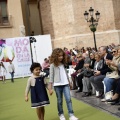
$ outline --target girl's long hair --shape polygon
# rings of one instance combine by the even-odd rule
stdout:
[[[65,65],[67,64],[67,56],[65,52],[60,48],[55,48],[57,49],[54,49],[51,55],[50,60],[50,64],[52,64],[52,62],[55,66],[59,66],[59,62],[58,58],[60,53],[63,53],[63,60],[60,62]]]

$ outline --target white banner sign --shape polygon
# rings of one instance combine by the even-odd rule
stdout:
[[[38,36],[33,36],[36,40],[36,42],[33,42],[32,45],[33,61],[35,62],[39,62],[41,65],[43,63],[45,58],[47,58],[51,55],[52,51],[51,39],[50,35],[40,35]]]
[[[31,74],[29,68],[30,70],[31,62],[32,64],[31,60],[31,56],[30,47],[29,37],[19,37],[21,38],[17,38],[1,39],[0,42],[1,49],[0,52],[0,61],[2,61],[5,66],[5,67],[7,70],[6,78],[8,78],[6,79],[10,78],[10,73],[9,75],[8,69],[9,61],[12,60],[13,65],[14,63],[15,69],[15,78],[21,77],[28,76]]]
[[[30,67],[32,63],[30,47],[30,42],[29,37],[21,37],[17,38],[14,38],[0,39],[0,61],[2,61],[7,71],[6,77],[7,79],[11,78],[10,73],[9,74],[8,70],[9,60],[10,62],[11,60],[15,67],[15,78],[30,76],[31,75],[30,68]],[[44,60],[44,58],[48,58],[48,56],[50,56],[52,51],[51,40],[50,35],[40,35],[36,36],[31,36],[34,37],[36,40],[36,42],[31,43],[32,47],[33,59],[34,62],[40,62],[38,63],[42,64]]]

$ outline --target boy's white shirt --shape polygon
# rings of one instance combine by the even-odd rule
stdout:
[[[15,71],[14,65],[12,64],[11,63],[8,67],[8,72],[12,72]]]
[[[58,82],[54,82],[53,85],[54,86],[66,85],[69,84],[65,70],[65,69],[63,65],[59,65],[61,66],[58,66],[60,70],[60,81]]]

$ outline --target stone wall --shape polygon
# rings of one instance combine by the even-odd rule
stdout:
[[[86,22],[83,15],[86,10],[89,10],[90,6],[94,8],[95,12],[98,10],[100,12],[101,16],[98,25],[96,35],[97,46],[99,46],[109,44],[113,42],[119,43],[120,34],[119,29],[120,27],[118,14],[120,13],[120,7],[119,9],[120,4],[120,0],[42,0],[40,6],[41,4],[41,9],[42,19],[44,34],[51,34],[53,47],[63,47],[65,46],[69,48],[75,47],[76,45],[83,46],[89,46],[93,47],[94,45],[93,35],[89,28],[89,23]]]
[[[113,7],[114,13],[115,27],[116,29],[120,29],[120,0],[113,0]]]
[[[0,38],[8,38],[15,37],[19,37],[21,33],[20,32],[20,27],[23,27],[24,26],[22,13],[21,6],[21,0],[8,0],[7,5],[8,11],[8,15],[11,16],[12,27],[7,26],[9,27],[0,27]]]

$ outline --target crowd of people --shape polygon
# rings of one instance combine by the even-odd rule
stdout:
[[[28,95],[31,88],[31,107],[36,108],[37,115],[39,119],[40,120],[44,120],[44,116],[45,112],[44,106],[48,105],[50,103],[46,90],[45,86],[43,82],[45,77],[49,77],[49,83],[47,87],[48,91],[49,89],[49,94],[52,95],[53,93],[53,87],[56,94],[57,102],[58,115],[60,120],[66,120],[64,115],[63,104],[63,95],[64,95],[67,106],[69,118],[69,120],[78,120],[78,118],[74,116],[74,114],[71,99],[70,90],[75,90],[78,95],[81,91],[82,93],[82,97],[88,97],[92,95],[96,95],[96,99],[100,98],[102,102],[106,101],[107,102],[112,104],[110,105],[120,104],[119,100],[120,98],[120,46],[112,44],[108,46],[100,46],[97,51],[95,48],[86,48],[86,50],[83,46],[80,50],[77,46],[69,51],[66,47],[64,49],[58,48],[54,49],[50,57],[44,59],[42,66],[38,63],[33,63],[30,68],[31,72],[33,73],[32,75],[28,80],[25,92],[25,101],[28,101]],[[71,68],[73,72],[69,77],[68,73]],[[45,76],[39,74],[43,71],[46,73]],[[120,108],[117,109],[120,110]]]
[[[102,46],[98,48],[98,50],[93,49],[95,48],[89,48],[91,47],[84,49],[85,48],[79,49],[77,49],[77,47],[72,50],[68,51],[68,49],[66,48],[64,48],[65,53],[69,56],[72,62],[70,64],[74,70],[74,71],[71,75],[72,83],[73,85],[72,90],[77,90],[76,93],[82,92],[82,97],[87,97],[92,95],[96,95],[96,99],[97,98],[101,99],[102,102],[107,102],[112,104],[110,105],[116,105],[114,104],[120,105],[120,63],[120,45],[110,44],[112,45],[106,46]],[[117,109],[120,110],[120,108]]]

